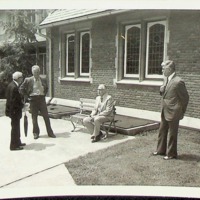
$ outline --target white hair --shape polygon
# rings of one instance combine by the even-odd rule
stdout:
[[[23,76],[22,72],[17,71],[12,74],[13,80],[16,80],[20,78],[20,77],[24,77]]]
[[[107,87],[103,84],[101,84],[98,86],[98,90],[105,90],[106,88]]]
[[[33,67],[32,65],[32,72],[36,70],[40,71],[40,67],[38,65],[34,65]]]

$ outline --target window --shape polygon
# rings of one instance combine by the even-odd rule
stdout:
[[[74,75],[75,67],[75,35],[73,34],[67,34],[66,37],[66,75]]]
[[[36,13],[35,10],[29,10],[28,12],[27,10],[27,15],[28,19],[31,23],[35,23],[36,19],[36,15],[35,17]]]
[[[46,73],[46,53],[39,53],[39,59],[38,63],[40,67],[40,73],[44,75],[46,75],[47,71]]]
[[[41,47],[43,46],[39,47],[37,51],[35,51],[37,50],[33,48],[29,50],[29,60],[32,65],[35,65],[36,64],[40,66],[40,73],[44,75],[46,75],[47,72],[46,67],[46,47]]]
[[[138,77],[139,71],[139,66],[140,60],[139,62],[140,54],[140,25],[135,25],[133,26],[127,26],[126,29],[125,34],[125,38],[128,38],[125,40],[125,44],[124,69],[124,77]]]
[[[124,36],[121,37],[123,42],[119,43],[122,50],[123,51],[119,51],[122,56],[118,58],[123,60],[118,63],[123,66],[120,75],[119,79],[134,79],[140,81],[147,79],[154,79],[154,80],[162,78],[162,70],[161,65],[162,61],[166,59],[166,45],[167,41],[166,36],[167,25],[166,21],[158,21],[156,22],[140,22],[142,23],[124,25],[122,29],[121,29]]]
[[[81,34],[80,51],[80,75],[89,75],[89,67],[90,63],[89,65],[90,59],[90,36],[88,32],[84,32],[82,33]]]
[[[153,23],[148,23],[147,36],[147,42],[146,67],[146,77],[160,77],[158,76],[162,74],[162,69],[160,66],[164,58],[164,54],[165,36],[165,23],[163,22],[155,22]]]
[[[64,76],[67,77],[72,77],[76,78],[83,77],[89,77],[90,67],[90,32],[86,31],[82,32],[69,33],[65,34],[65,71]]]

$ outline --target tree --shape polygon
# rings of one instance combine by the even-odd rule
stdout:
[[[29,76],[31,73],[31,67],[35,62],[35,57],[32,56],[31,53],[36,51],[35,47],[37,43],[36,37],[35,34],[37,30],[37,29],[36,25],[29,20],[29,14],[30,12],[34,14],[35,11],[31,10],[17,10],[13,11],[10,11],[9,14],[10,19],[9,22],[3,23],[3,28],[4,26],[5,33],[11,41],[6,41],[3,46],[0,47],[0,57],[1,61],[0,68],[0,75],[1,75],[0,79],[7,83],[8,82],[9,83],[12,79],[12,73],[16,71],[21,71],[25,76]]]
[[[14,35],[14,42],[32,43],[37,41],[35,35],[36,31],[37,33],[37,28],[36,24],[31,22],[29,17],[30,17],[29,13],[34,14],[34,16],[36,11],[32,10],[13,10],[15,11],[10,11],[9,13],[11,21],[7,23],[4,24],[5,33],[9,35],[9,37],[13,37]]]

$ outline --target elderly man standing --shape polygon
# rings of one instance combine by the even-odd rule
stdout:
[[[24,148],[21,146],[25,146],[26,144],[21,142],[20,135],[20,120],[22,116],[22,109],[24,105],[23,103],[23,99],[22,99],[18,89],[23,80],[23,75],[22,73],[17,71],[18,72],[13,73],[12,78],[13,76],[13,80],[8,86],[6,92],[6,108],[5,112],[6,116],[10,117],[11,119],[11,134],[10,149],[11,151],[16,150],[21,150]]]
[[[100,130],[100,127],[102,123],[112,120],[114,115],[113,110],[113,102],[112,98],[107,92],[106,87],[104,84],[100,84],[98,87],[98,95],[96,98],[95,108],[94,109],[90,115],[90,116],[83,119],[83,123],[92,135],[91,137],[92,141],[92,143],[97,142],[101,139],[102,133]]]
[[[25,99],[30,99],[30,107],[32,115],[33,129],[34,140],[39,138],[40,130],[38,124],[38,114],[40,110],[40,112],[44,119],[47,131],[49,137],[55,138],[56,137],[53,132],[50,122],[48,114],[47,107],[45,99],[48,89],[47,82],[46,78],[41,77],[40,74],[40,68],[38,65],[34,65],[33,67],[32,65],[32,72],[33,76],[31,77],[26,78],[20,87],[20,92],[24,95]]]
[[[181,78],[176,75],[175,70],[175,64],[173,61],[169,60],[164,62],[161,65],[163,69],[163,74],[166,78],[164,82],[164,84],[160,89],[160,93],[162,96],[162,104],[161,121],[159,131],[157,149],[153,154],[154,155],[167,155],[165,156],[164,156],[164,160],[175,159],[177,158],[177,138],[178,134],[179,120],[183,119],[189,100],[189,97],[185,84]],[[169,132],[169,137],[168,146],[167,144],[167,140],[168,130]]]

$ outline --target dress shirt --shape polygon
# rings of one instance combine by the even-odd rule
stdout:
[[[170,81],[175,74],[175,72],[171,74],[168,78],[168,80],[166,86],[167,86]]]
[[[100,97],[100,100],[98,106],[98,113],[100,113],[102,109],[102,105],[104,101],[106,95],[104,93],[104,95]]]
[[[14,82],[17,86],[18,88],[19,86],[19,85],[17,81],[13,80]]]
[[[34,78],[33,89],[32,93],[29,95],[32,96],[44,95],[44,88],[40,79],[39,77],[37,80]]]

